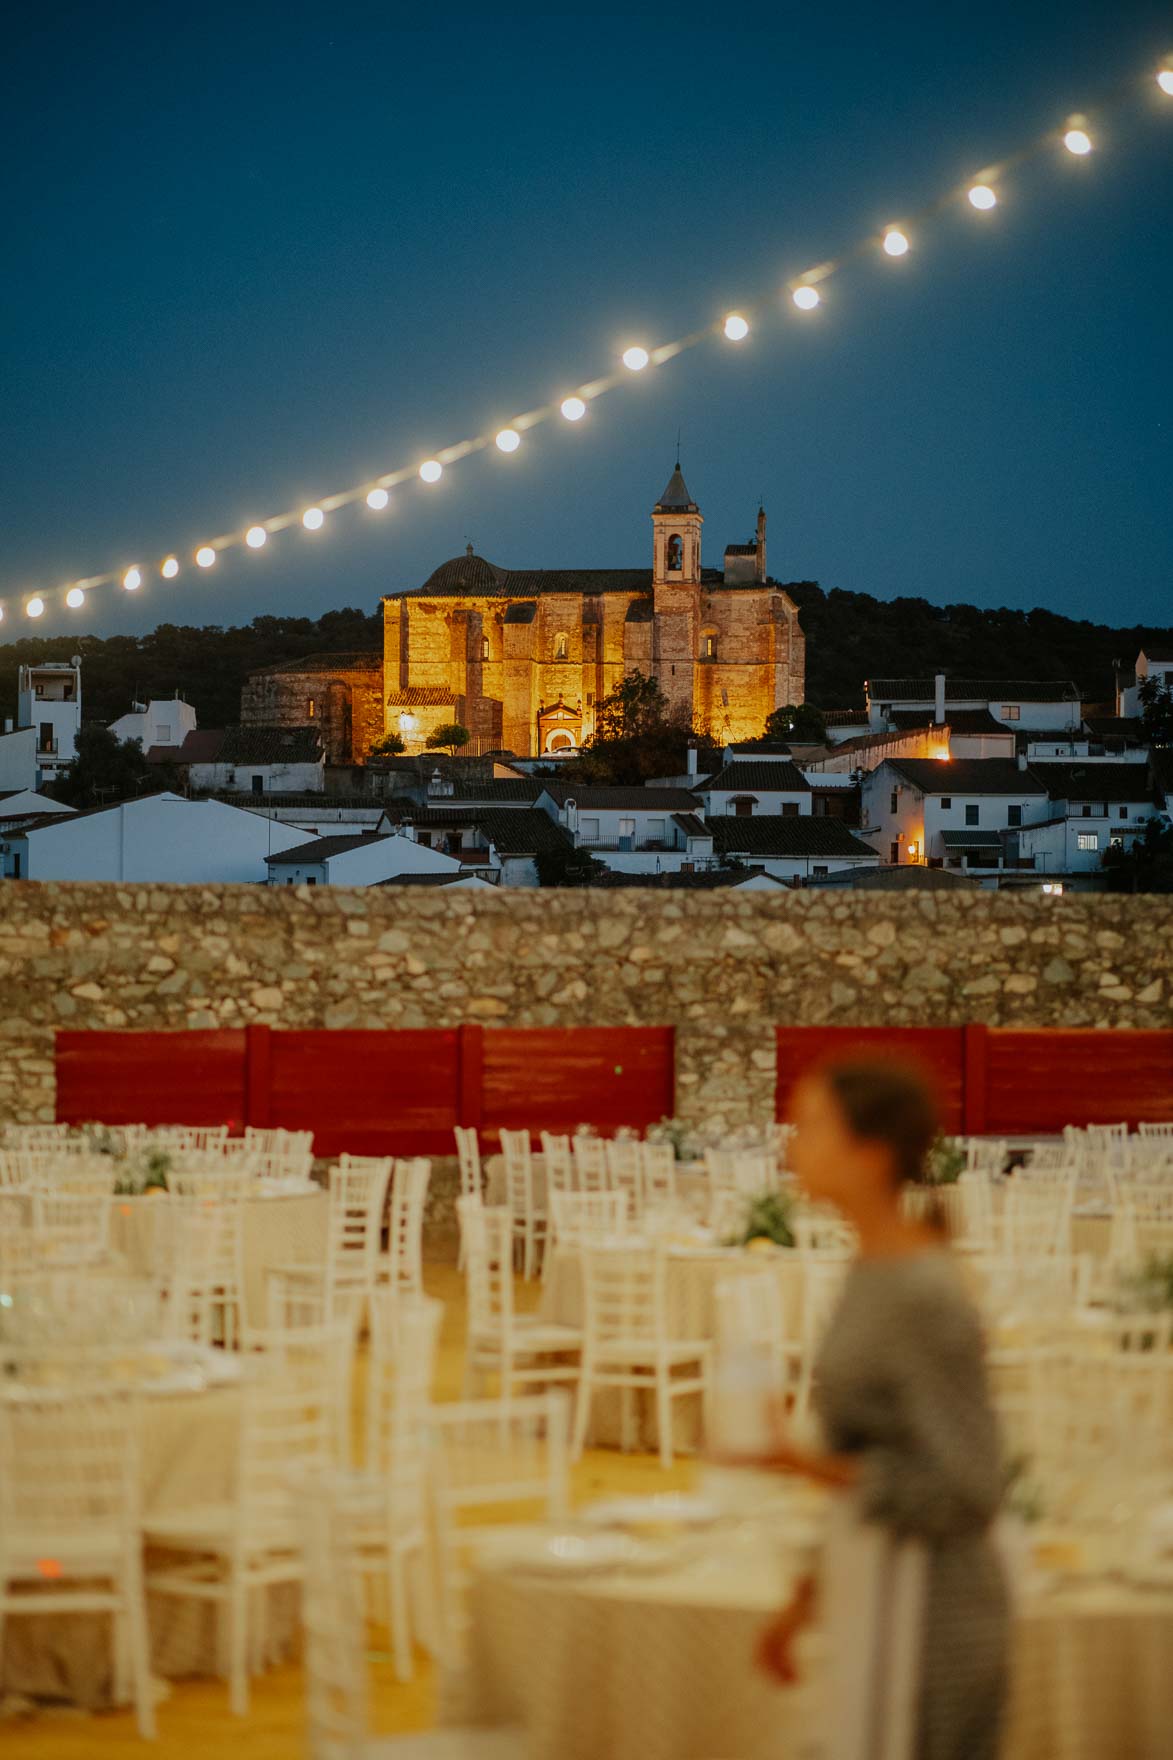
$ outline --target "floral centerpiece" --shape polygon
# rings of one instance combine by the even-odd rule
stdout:
[[[743,1218],[738,1228],[726,1244],[732,1246],[752,1246],[758,1242],[770,1243],[778,1247],[792,1248],[797,1244],[793,1224],[794,1201],[789,1194],[777,1191],[768,1191],[745,1198]]]
[[[114,1195],[135,1196],[168,1191],[168,1177],[172,1164],[172,1155],[155,1145],[124,1159],[114,1185]]]
[[[951,1185],[956,1183],[966,1168],[966,1150],[956,1139],[939,1134],[930,1146],[921,1178],[921,1183],[932,1186]]]

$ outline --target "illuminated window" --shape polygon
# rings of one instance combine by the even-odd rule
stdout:
[[[1003,704],[1001,710],[1002,718],[1009,721],[1018,721],[1020,718],[1020,706],[1016,704]]]
[[[489,660],[490,656],[490,646],[489,639],[487,636],[482,638],[482,647],[481,656],[483,661]]]
[[[316,711],[316,702],[314,698],[310,697],[307,704],[307,718],[311,719],[315,717]]]
[[[713,634],[707,634],[702,639],[702,657],[709,659],[717,659],[717,637]]]
[[[1092,832],[1078,832],[1077,837],[1077,848],[1082,851],[1097,851],[1099,847],[1098,833]]]

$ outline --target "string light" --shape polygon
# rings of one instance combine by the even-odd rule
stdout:
[[[0,622],[3,622],[4,616],[5,614],[3,606],[0,606]]]
[[[408,465],[382,475],[373,487],[367,482],[326,497],[320,506],[280,513],[255,526],[220,535],[194,552],[197,566],[205,571],[217,562],[220,551],[241,545],[260,549],[268,537],[300,522],[314,532],[323,526],[326,512],[363,501],[376,512],[389,505],[388,490],[417,476],[425,485],[439,482],[445,466],[495,443],[506,453],[517,449],[523,432],[558,413],[569,422],[582,421],[592,400],[624,383],[627,373],[639,373],[652,364],[660,365],[712,337],[715,331],[733,341],[743,340],[751,328],[742,314],[733,312],[688,334],[650,349],[634,343],[622,351],[621,363],[556,401],[519,415],[512,427],[459,442],[418,466]],[[999,205],[998,183],[1010,167],[1053,151],[1058,137],[1067,151],[1080,158],[1094,152],[1094,141],[1086,115],[1070,114],[1058,135],[1053,128],[1007,157],[963,190],[973,208],[985,212]],[[822,294],[814,284],[841,270],[874,245],[874,235],[805,273],[801,281],[789,285],[790,300],[797,310],[810,313],[822,303]],[[121,582],[130,591],[142,582],[142,572],[137,566],[120,574],[117,570],[89,576],[70,592]],[[883,252],[894,259],[907,255],[911,248],[911,236],[902,225],[889,225],[879,237]],[[945,211],[958,197],[957,188],[911,218],[918,226]],[[1173,59],[1170,55],[1154,75],[1161,93],[1173,98]],[[178,557],[168,554],[157,565],[163,579],[172,580],[181,572]],[[31,616],[42,615],[46,604],[39,596],[26,602],[24,609]]]
[[[75,586],[66,593],[65,600],[67,606],[72,609],[79,609],[85,603],[85,592],[79,587]]]

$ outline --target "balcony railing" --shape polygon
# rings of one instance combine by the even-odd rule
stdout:
[[[42,740],[37,747],[37,756],[56,756],[59,752],[59,743],[55,738],[47,741]]]
[[[576,847],[590,851],[684,853],[684,844],[672,844],[664,838],[651,838],[625,834],[606,837],[585,838],[579,835]]]

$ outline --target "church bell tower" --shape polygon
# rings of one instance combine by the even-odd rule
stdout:
[[[669,482],[653,510],[653,672],[671,709],[685,713],[690,719],[693,713],[696,660],[699,640],[702,516],[684,481],[678,458]]]
[[[654,551],[653,556],[653,581],[657,594],[662,586],[699,586],[701,571],[701,532],[703,518],[684,481],[678,459],[671,477],[652,514]]]

